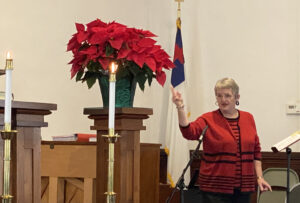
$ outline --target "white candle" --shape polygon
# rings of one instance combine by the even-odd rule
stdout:
[[[5,98],[5,105],[4,120],[5,126],[11,126],[11,109],[12,91],[12,67],[12,59],[9,52],[7,53],[6,66],[6,81]]]
[[[108,127],[109,129],[113,129],[115,124],[114,125],[115,119],[115,93],[116,73],[117,65],[116,67],[115,63],[112,63],[111,68],[110,76],[109,81],[109,123]]]

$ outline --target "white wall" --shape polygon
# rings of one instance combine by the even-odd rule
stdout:
[[[233,77],[239,83],[241,91],[240,109],[250,111],[255,117],[263,149],[269,151],[271,146],[300,128],[300,116],[289,116],[285,114],[285,103],[300,100],[300,76],[299,59],[300,39],[299,35],[300,17],[300,2],[296,0],[228,0],[224,1],[216,0],[186,0],[182,5],[182,31],[188,92],[188,100],[191,101],[192,119],[205,112],[216,109],[213,87],[217,80],[226,76]],[[92,121],[82,114],[84,107],[93,107],[102,106],[101,97],[97,85],[88,91],[86,84],[77,83],[70,79],[70,67],[67,63],[71,60],[71,53],[66,53],[66,44],[75,30],[74,22],[87,23],[97,18],[107,22],[115,20],[128,26],[146,29],[158,35],[158,41],[172,57],[174,45],[176,29],[175,25],[177,4],[172,0],[129,0],[125,1],[119,0],[85,0],[61,1],[57,0],[45,1],[36,0],[18,1],[0,1],[0,67],[4,67],[6,51],[11,50],[13,54],[15,67],[13,74],[13,90],[16,100],[54,103],[58,104],[58,110],[45,118],[50,127],[42,129],[43,139],[50,139],[52,135],[58,135],[79,132],[88,132]],[[146,121],[147,131],[142,133],[142,142],[164,143],[163,130],[167,116],[166,110],[169,91],[167,83],[163,89],[154,81],[151,88],[146,87],[145,92],[137,91],[134,106],[153,108],[155,114]],[[4,90],[5,79],[0,77],[0,90]],[[292,148],[296,151],[300,151],[300,142]]]
[[[189,73],[190,87],[199,84],[199,91],[204,92],[198,97],[192,96],[193,105],[198,114],[196,102],[202,103],[204,111],[215,108],[214,104],[213,89],[216,80],[222,77],[227,76],[235,78],[239,84],[241,93],[240,108],[249,111],[254,114],[263,149],[268,150],[275,143],[299,129],[299,116],[286,116],[285,111],[285,103],[299,100],[300,93],[299,84],[299,7],[299,1],[212,1],[200,1],[196,7],[197,12],[202,14],[197,15],[197,25],[189,35],[188,39],[197,38],[194,48],[190,48],[191,57],[192,69],[196,67],[199,71]],[[182,15],[191,18],[184,20],[193,23],[191,15]],[[299,150],[299,144],[293,148]],[[187,47],[185,54],[189,51]]]

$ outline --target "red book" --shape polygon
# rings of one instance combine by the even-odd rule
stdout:
[[[88,142],[92,140],[96,141],[96,134],[81,133],[77,133],[75,134],[66,135],[56,136],[52,136],[54,142],[55,141],[71,141],[84,142]]]
[[[89,134],[81,133],[77,133],[75,134],[77,138],[77,142],[89,142],[89,139],[92,138],[96,138],[96,134]]]

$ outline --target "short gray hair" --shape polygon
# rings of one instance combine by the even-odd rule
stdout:
[[[218,80],[215,86],[214,91],[215,89],[215,95],[217,91],[219,89],[231,89],[233,93],[235,96],[239,94],[239,87],[235,81],[231,78],[223,78],[219,80]]]

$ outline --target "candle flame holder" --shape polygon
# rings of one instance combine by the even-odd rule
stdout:
[[[6,70],[10,70],[13,69],[13,59],[6,59],[6,63],[5,68]]]
[[[3,131],[1,131],[1,136],[4,141],[4,147],[3,170],[4,175],[3,178],[3,194],[1,195],[2,201],[2,203],[11,203],[11,201],[13,197],[10,193],[10,174],[11,154],[11,141],[13,138],[13,137],[17,135],[17,131],[13,130],[10,130],[10,125],[5,124],[5,130]]]
[[[116,73],[111,73],[109,76],[109,82],[116,82]]]

